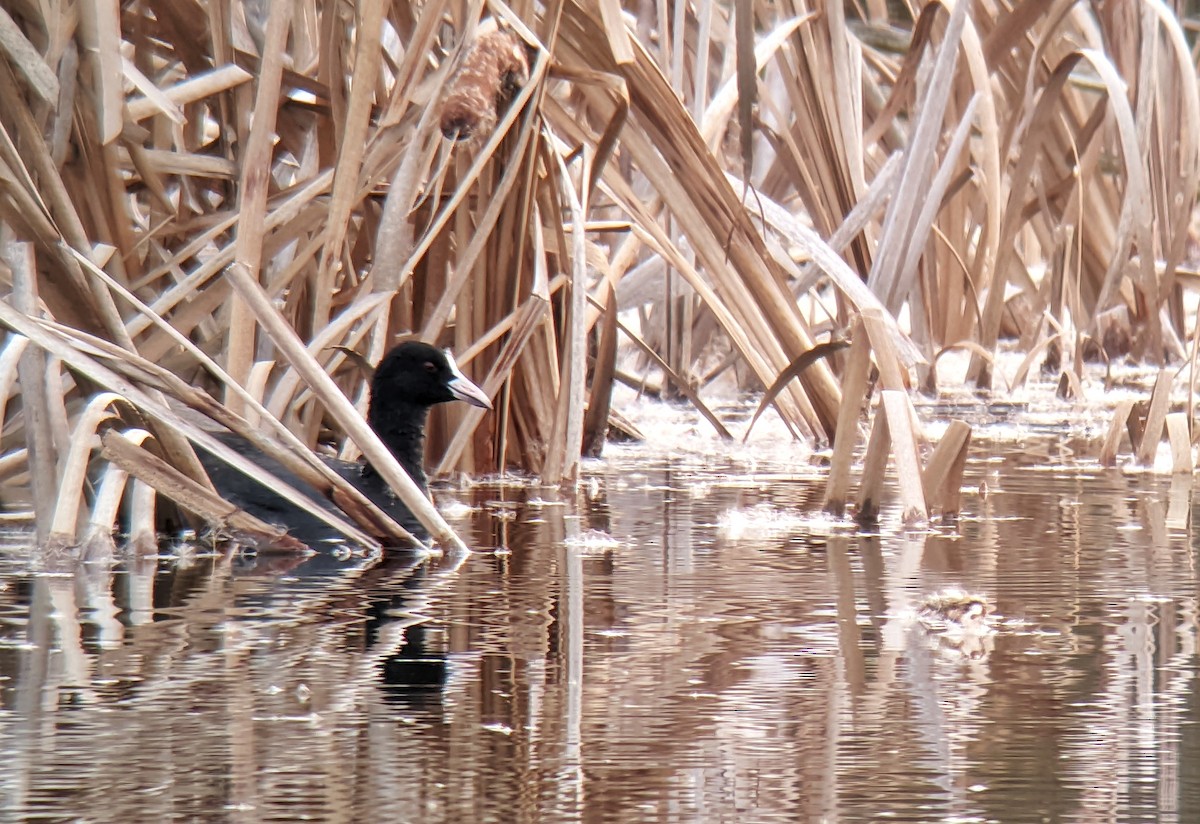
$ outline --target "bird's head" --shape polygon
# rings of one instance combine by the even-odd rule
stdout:
[[[426,407],[459,399],[475,406],[488,409],[492,408],[491,401],[481,389],[462,374],[448,350],[442,350],[421,341],[406,341],[396,346],[388,352],[376,368],[372,380],[372,402],[382,404],[407,403]]]

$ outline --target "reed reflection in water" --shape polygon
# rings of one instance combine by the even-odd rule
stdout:
[[[87,564],[31,557],[20,535],[10,535],[0,555],[0,789],[5,817],[93,821],[657,821],[1189,821],[1200,808],[1193,489],[1184,482],[1054,462],[1049,440],[996,461],[979,456],[967,477],[988,477],[989,494],[970,496],[959,528],[905,533],[891,519],[874,535],[820,517],[821,472],[762,465],[705,466],[699,457],[648,462],[643,453],[617,450],[571,498],[520,486],[483,486],[458,496],[477,507],[459,523],[480,551],[468,558],[369,565],[356,561],[186,556]],[[923,597],[952,585],[985,594],[997,612],[994,633],[969,637],[930,633],[913,616]]]

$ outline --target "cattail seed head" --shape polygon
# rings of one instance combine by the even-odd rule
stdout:
[[[480,35],[466,56],[462,66],[451,82],[447,95],[442,105],[440,124],[443,135],[449,139],[464,140],[489,133],[496,125],[500,108],[509,101],[528,80],[530,71],[527,49],[524,43],[514,32],[496,28]]]

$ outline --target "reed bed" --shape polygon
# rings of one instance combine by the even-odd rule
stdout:
[[[438,475],[521,469],[554,484],[575,477],[582,454],[596,454],[614,417],[609,398],[630,359],[725,429],[703,402],[713,383],[733,373],[744,388],[770,388],[771,402],[795,436],[836,445],[826,506],[842,510],[868,399],[877,398],[858,510],[871,513],[879,467],[891,457],[909,481],[911,517],[953,511],[970,433],[957,425],[927,458],[906,392],[936,389],[942,352],[971,351],[970,381],[990,390],[997,342],[1013,338],[1029,358],[1061,375],[1064,394],[1079,393],[1087,357],[1195,362],[1200,336],[1187,326],[1186,290],[1195,282],[1191,226],[1200,169],[1200,92],[1180,2],[1082,4],[1069,0],[938,2],[619,3],[614,0],[527,3],[136,0],[70,3],[15,0],[0,10],[0,323],[10,332],[0,356],[1,472],[8,486],[30,488],[41,536],[67,546],[100,535],[125,507],[134,534],[151,535],[156,516],[151,487],[203,519],[266,541],[281,537],[219,500],[191,451],[196,444],[260,477],[265,474],[211,437],[214,424],[244,435],[343,507],[335,526],[364,545],[405,540],[405,534],[314,457],[318,443],[346,457],[367,454],[442,544],[458,540],[364,425],[364,371],[404,334],[451,346],[464,370],[496,400],[496,412],[439,410],[430,441]],[[1173,443],[1193,428],[1190,417],[1172,422]]]

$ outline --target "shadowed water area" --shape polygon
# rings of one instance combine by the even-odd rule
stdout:
[[[977,425],[959,525],[906,532],[890,502],[873,533],[820,515],[824,478],[819,458],[800,460],[786,450],[680,454],[643,447],[613,447],[574,493],[501,482],[438,495],[475,554],[416,565],[406,558],[379,564],[186,553],[100,564],[31,560],[26,538],[11,534],[0,552],[0,790],[6,819],[125,821],[707,822],[806,821],[1194,821],[1200,813],[1197,659],[1196,494],[1190,479],[1099,468],[1091,459],[1097,433],[998,419],[996,408],[927,410],[929,419],[964,413]],[[995,610],[993,633],[968,636],[931,631],[914,618],[923,597],[953,586],[984,594]]]

